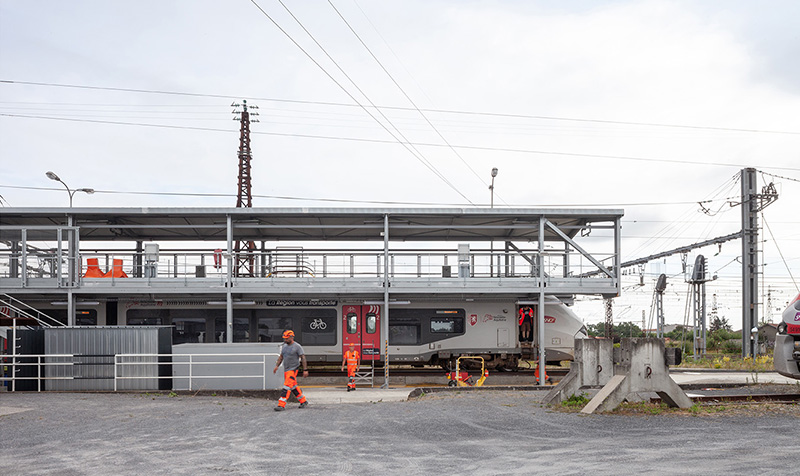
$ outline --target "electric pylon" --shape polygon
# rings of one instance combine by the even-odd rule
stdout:
[[[240,121],[240,143],[238,151],[239,164],[237,198],[236,208],[252,208],[251,160],[252,156],[250,146],[250,122],[258,122],[258,118],[250,120],[252,115],[257,117],[258,113],[249,111],[247,103],[244,99],[241,104],[233,103],[235,119]],[[236,240],[234,249],[235,255],[234,275],[239,276],[255,276],[255,257],[254,252],[256,248],[255,242],[251,241]],[[258,109],[258,106],[250,106],[249,109]]]

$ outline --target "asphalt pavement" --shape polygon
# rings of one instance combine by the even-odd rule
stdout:
[[[539,404],[546,391],[451,391],[405,400],[410,388],[389,390],[363,389],[349,393],[341,388],[305,389],[310,404],[305,410],[290,402],[285,412],[274,412],[275,401],[263,398],[159,393],[0,393],[0,466],[4,474],[25,475],[173,475],[393,474],[412,475],[451,474],[659,474],[797,474],[798,448],[795,432],[800,422],[796,416],[766,412],[755,415],[590,415],[558,412]],[[358,397],[363,402],[347,403],[341,399]]]

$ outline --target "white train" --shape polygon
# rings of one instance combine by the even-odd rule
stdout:
[[[778,326],[778,333],[776,337],[774,352],[774,367],[780,374],[791,378],[800,379],[800,294],[798,294],[782,314],[782,321]]]
[[[520,341],[518,319],[519,306],[513,301],[416,301],[405,305],[391,305],[388,324],[389,362],[394,364],[439,365],[446,367],[460,355],[482,355],[490,368],[515,368],[520,358],[530,356],[531,345]],[[297,339],[303,346],[311,363],[341,362],[343,350],[353,342],[367,360],[382,360],[380,343],[383,305],[331,300],[268,300],[234,304],[233,342],[280,342],[282,331],[293,328]],[[192,342],[226,342],[226,309],[222,304],[197,301],[120,301],[118,325],[173,325],[173,344]],[[562,301],[550,296],[545,305],[545,353],[547,362],[572,360],[574,338],[586,338],[586,330],[581,320]]]

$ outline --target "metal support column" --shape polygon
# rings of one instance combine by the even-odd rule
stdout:
[[[614,278],[616,284],[617,294],[618,297],[621,293],[622,288],[621,283],[621,218],[615,218],[614,239],[614,257],[612,261]]]
[[[67,284],[63,277],[62,261],[63,251],[63,232],[61,227],[56,230],[56,256],[55,261],[56,273],[55,275],[57,279],[58,287],[61,288]]]
[[[21,229],[21,238],[20,261],[20,269],[21,285],[23,288],[27,286],[27,229]]]
[[[142,277],[144,273],[143,272],[143,242],[140,240],[136,240],[136,252],[134,256],[133,271],[133,277]]]
[[[758,307],[757,303],[758,285],[758,208],[756,170],[752,168],[746,168],[741,171],[742,243],[742,296],[743,300],[742,307],[742,357],[755,356],[755,339],[751,338],[751,330],[757,327],[758,319]]]
[[[389,324],[389,277],[388,273],[389,265],[389,252],[388,248],[389,232],[389,218],[387,213],[384,216],[384,280],[384,301],[383,322],[381,326],[381,337],[384,347],[384,382],[381,388],[389,389],[389,350],[388,346]]]
[[[75,238],[73,235],[73,215],[68,215],[68,226],[67,237],[68,241],[67,256],[68,287],[72,287],[75,280],[75,263],[74,259],[77,254],[75,250]],[[57,259],[63,259],[60,255]],[[70,319],[68,315],[68,322]]]
[[[227,259],[226,304],[226,343],[233,343],[233,319],[232,296],[232,276],[234,259],[233,261],[233,244],[232,221],[231,215],[227,215],[227,222],[226,226],[227,230],[227,251],[228,255]]]
[[[82,275],[82,259],[80,251],[80,235],[79,228],[76,227],[69,232],[73,234],[73,248],[74,250],[72,266],[74,270],[73,279],[70,283],[70,287],[79,286]]]
[[[75,311],[75,302],[72,289],[70,286],[67,293],[67,305],[68,303],[67,310],[68,310],[67,317],[67,326],[76,326]]]
[[[537,321],[537,337],[539,358],[538,359],[539,377],[537,383],[539,385],[544,385],[546,381],[546,375],[545,366],[546,362],[545,353],[545,334],[544,330],[545,320],[545,303],[544,280],[544,264],[543,260],[545,219],[542,217],[539,218],[538,243],[538,253],[537,257],[538,265],[538,285],[539,291]]]

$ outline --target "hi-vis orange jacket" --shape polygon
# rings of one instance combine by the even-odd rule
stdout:
[[[532,322],[533,316],[533,311],[530,307],[526,307],[524,308],[520,308],[519,313],[519,325],[522,325],[525,319],[525,317],[529,317]]]
[[[359,351],[345,351],[344,357],[346,360],[347,366],[350,367],[359,366],[359,361],[360,355]]]

